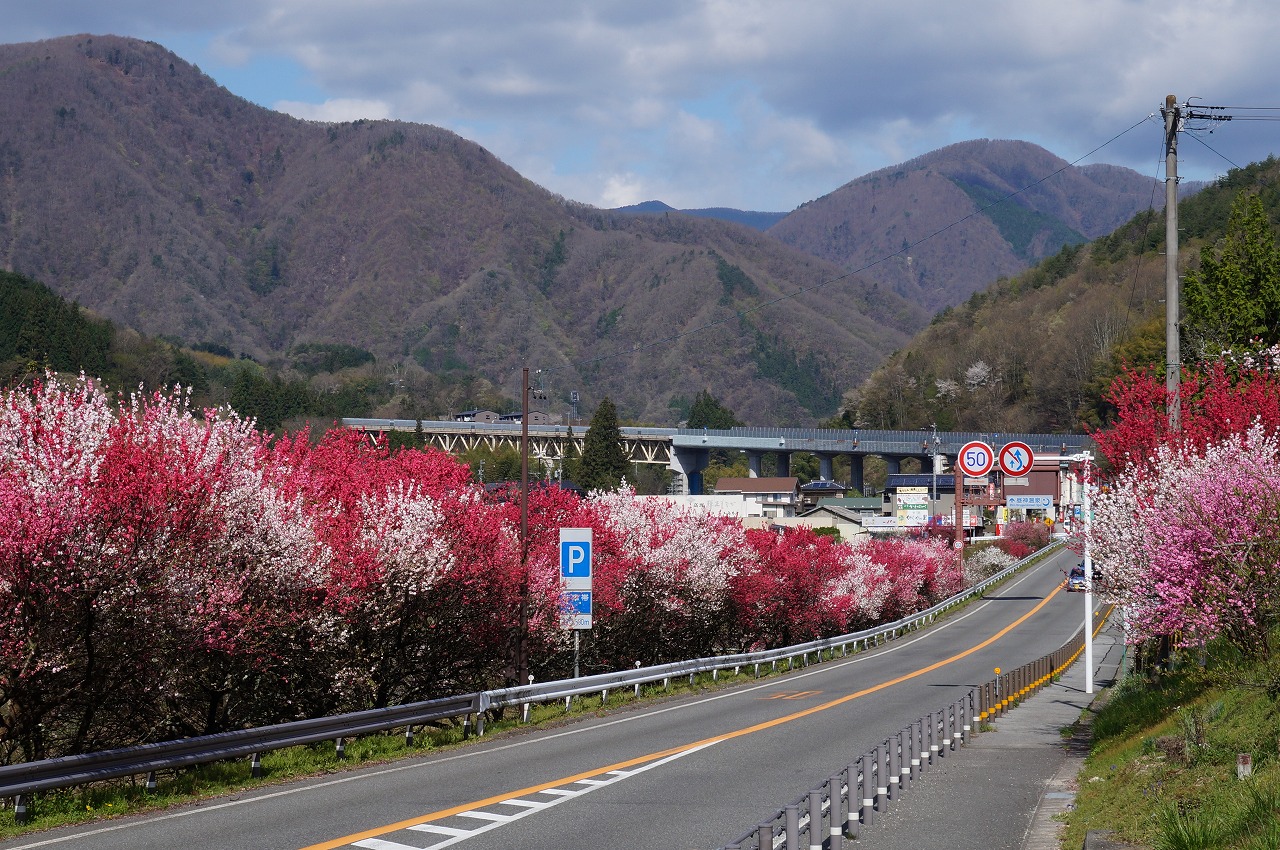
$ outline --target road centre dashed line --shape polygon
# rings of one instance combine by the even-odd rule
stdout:
[[[573,790],[560,787],[548,787],[532,792],[553,795],[554,799],[543,801],[534,801],[517,798],[492,801],[491,805],[511,804],[523,807],[521,811],[510,814],[500,814],[476,808],[463,811],[449,810],[445,813],[438,813],[441,819],[452,817],[467,817],[488,822],[484,825],[469,830],[428,822],[410,824],[403,827],[404,831],[444,836],[443,840],[428,845],[404,844],[373,836],[353,841],[344,846],[360,847],[366,850],[437,850],[448,847],[554,806],[561,804],[707,748],[719,742],[711,741],[692,748],[669,754],[630,770],[613,769],[606,773],[607,779],[581,778],[568,783],[582,787]],[[389,830],[379,833],[387,836],[397,830]]]

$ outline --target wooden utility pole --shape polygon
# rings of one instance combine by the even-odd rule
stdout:
[[[1177,136],[1182,119],[1174,94],[1166,96],[1163,114],[1165,121],[1166,184],[1166,389],[1168,400],[1168,426],[1171,433],[1180,430],[1180,376],[1181,366],[1179,326],[1180,322],[1180,283],[1177,271],[1178,258],[1177,185]]]
[[[529,440],[528,430],[529,412],[529,367],[523,367],[521,389],[522,394],[520,451],[521,457],[519,548],[520,546],[518,617],[516,647],[516,686],[529,685],[528,674],[529,662],[528,653],[528,607],[529,587],[528,554]]]

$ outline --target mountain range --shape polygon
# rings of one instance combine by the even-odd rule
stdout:
[[[576,390],[586,411],[608,395],[624,420],[673,425],[690,399],[707,389],[748,424],[808,424],[829,416],[886,356],[906,343],[938,308],[957,303],[996,277],[1126,219],[1147,203],[1137,174],[1108,166],[1074,169],[1039,147],[1020,142],[981,142],[951,147],[891,170],[861,178],[759,229],[769,214],[607,211],[566,200],[528,181],[481,147],[439,127],[391,121],[312,123],[263,109],[235,96],[163,46],[124,37],[83,35],[0,47],[0,266],[33,278],[113,322],[181,343],[229,350],[288,371],[292,353],[314,344],[344,344],[371,352],[381,363],[488,382],[499,392],[516,397],[522,365],[537,369],[552,413],[561,413]],[[985,209],[990,199],[1051,174],[1017,199]]]

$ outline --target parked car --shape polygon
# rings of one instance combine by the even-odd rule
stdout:
[[[1072,568],[1069,574],[1067,582],[1067,590],[1072,592],[1083,591],[1087,591],[1087,580],[1083,563]]]

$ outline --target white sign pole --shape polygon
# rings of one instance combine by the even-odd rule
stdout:
[[[1091,481],[1090,466],[1091,456],[1090,452],[1084,452],[1084,489],[1083,494],[1084,524],[1085,616],[1084,620],[1085,662],[1085,694],[1094,693],[1093,678],[1093,623],[1092,578],[1093,574],[1091,552],[1092,520],[1090,498]]]

